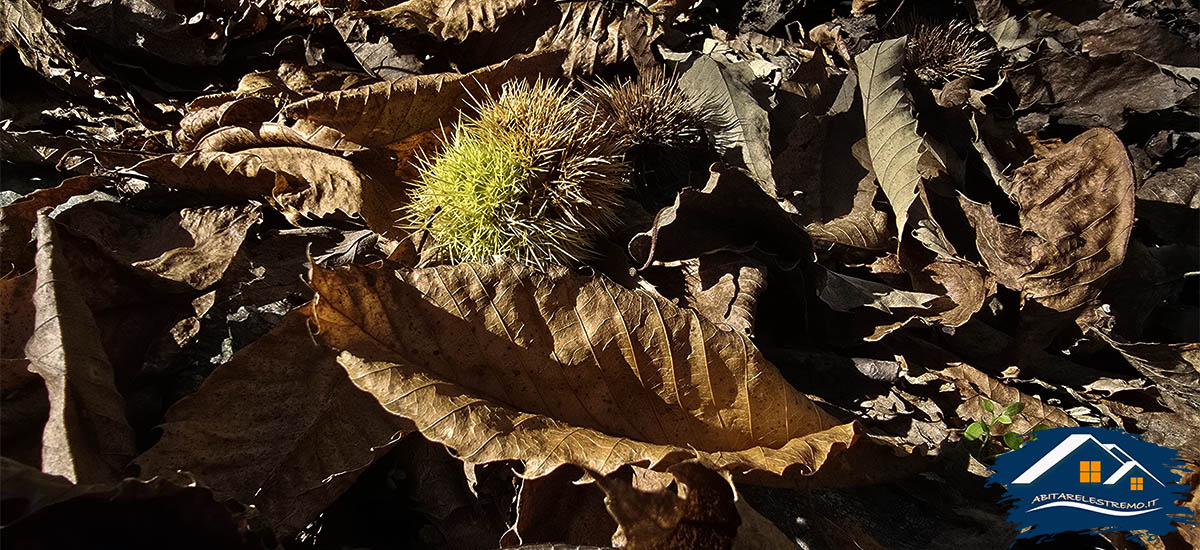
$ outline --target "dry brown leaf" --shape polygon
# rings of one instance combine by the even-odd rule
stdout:
[[[786,267],[794,267],[798,261],[810,259],[812,255],[807,235],[798,223],[798,217],[785,211],[776,200],[767,195],[754,180],[741,171],[715,164],[710,167],[709,180],[702,190],[686,188],[679,192],[673,205],[662,209],[655,216],[653,224],[649,230],[634,236],[629,242],[628,249],[636,264],[644,268],[655,262],[686,261],[715,251],[728,250],[743,252],[755,249],[770,256],[772,260]]]
[[[548,30],[536,42],[535,51],[566,50],[567,56],[563,63],[564,72],[569,76],[594,74],[604,66],[618,63],[630,58],[631,46],[641,51],[647,51],[647,45],[662,34],[661,26],[655,24],[653,19],[629,3],[617,3],[594,0],[560,2],[561,18],[558,24]]]
[[[687,291],[685,299],[687,304],[720,328],[735,330],[749,335],[753,333],[755,312],[759,295],[766,289],[767,266],[732,250],[703,255],[695,260],[685,262],[680,266]]]
[[[815,242],[834,244],[875,251],[887,249],[891,236],[887,213],[876,209],[873,204],[878,189],[873,174],[862,179],[853,199],[851,211],[843,215],[825,222],[812,222],[805,226],[805,230]]]
[[[301,119],[290,125],[278,123],[264,123],[253,127],[227,126],[215,129],[203,136],[195,146],[195,150],[215,152],[235,152],[258,147],[292,146],[315,149],[330,153],[340,153],[348,151],[362,151],[362,147],[349,141],[339,131]]]
[[[861,15],[878,3],[879,3],[879,0],[853,0],[852,5],[852,15]]]
[[[0,325],[0,385],[4,390],[0,397],[0,451],[5,456],[36,467],[40,466],[42,434],[49,412],[46,390],[42,378],[28,370],[29,363],[24,348],[34,330],[35,314],[33,294],[37,274],[32,271],[19,276],[0,277],[0,311],[4,312]]]
[[[169,249],[156,258],[134,262],[133,265],[169,279],[185,283],[198,290],[210,287],[221,279],[238,251],[250,228],[261,219],[260,207],[256,205],[225,207],[206,207],[195,209],[184,209],[179,212],[178,226],[190,236],[191,242]]]
[[[295,224],[302,218],[325,218],[340,213],[361,217],[373,231],[383,234],[393,231],[400,214],[397,210],[403,197],[389,186],[390,174],[383,174],[384,178],[375,177],[345,157],[310,148],[283,146],[279,147],[256,147],[232,153],[199,151],[154,157],[135,164],[128,169],[167,186],[201,194],[211,199],[238,201],[270,198]],[[373,163],[364,162],[362,166],[367,167]]]
[[[594,483],[575,483],[587,476],[584,472],[574,467],[562,467],[541,478],[522,480],[516,503],[516,518],[511,527],[500,540],[502,548],[524,544],[549,543],[559,541],[598,546],[608,545],[617,529],[617,525],[606,509],[604,492]]]
[[[175,134],[183,147],[189,149],[210,131],[222,126],[255,126],[273,117],[278,110],[274,102],[261,97],[243,97],[220,105],[203,108],[187,114],[180,122],[180,128]]]
[[[383,453],[408,429],[407,423],[385,412],[371,397],[357,390],[337,365],[332,351],[312,343],[304,314],[292,312],[272,332],[235,354],[233,358],[213,372],[195,394],[175,404],[167,413],[160,442],[136,459],[143,478],[183,471],[220,498],[254,505],[277,532],[286,536],[302,529],[354,482],[357,475]]]
[[[154,182],[172,188],[203,195],[210,200],[237,202],[267,198],[275,185],[275,173],[256,155],[201,151],[130,159],[128,155],[117,153],[99,152],[89,155],[99,164],[107,168],[140,175]],[[68,165],[75,164],[74,155],[68,155],[63,162]]]
[[[1123,145],[1114,133],[1106,129],[1092,129],[1080,135],[1045,158],[1023,166],[1014,173],[1012,194],[1020,210],[1020,227],[1005,224],[995,218],[988,207],[960,196],[959,201],[976,231],[976,242],[984,262],[1000,283],[1055,311],[1068,311],[1094,298],[1103,286],[1109,273],[1123,262],[1134,218],[1134,180],[1130,162]]]
[[[40,216],[37,225],[36,286],[33,292],[35,310],[34,329],[25,348],[30,370],[43,378],[49,397],[50,411],[43,435],[41,466],[45,472],[66,477],[76,483],[108,482],[120,479],[122,470],[134,455],[133,432],[125,418],[125,401],[115,388],[113,371],[101,342],[99,329],[79,289],[83,282],[74,280],[55,238],[58,230],[48,217]]]
[[[1026,433],[1039,423],[1052,427],[1078,426],[1077,422],[1059,408],[1046,404],[1036,397],[1024,393],[995,379],[987,374],[964,363],[958,363],[939,370],[929,370],[937,377],[954,383],[962,398],[962,404],[955,410],[960,418],[986,422],[990,422],[995,414],[985,410],[980,398],[987,398],[1000,407],[1019,402],[1023,403],[1025,407],[1020,414],[1012,418],[1012,425],[995,425],[996,435],[1005,431],[1017,433]]]
[[[878,341],[888,334],[917,320],[938,326],[957,327],[967,323],[973,315],[982,309],[987,299],[996,293],[996,279],[980,266],[958,258],[935,253],[910,240],[900,244],[899,256],[885,258],[901,262],[896,267],[910,279],[914,290],[942,297],[930,304],[928,311],[917,313],[905,319],[876,326],[871,335],[866,337],[866,341]],[[882,262],[878,260],[873,266],[880,266]]]
[[[1010,72],[1008,78],[1020,99],[1019,109],[1045,109],[1054,118],[1066,125],[1120,129],[1125,124],[1126,111],[1148,112],[1171,108],[1195,94],[1197,87],[1165,72],[1154,62],[1142,56],[1141,52],[1129,51],[1095,57],[1062,51],[1047,54]]]
[[[1165,344],[1155,343],[1126,343],[1118,340],[1098,329],[1094,329],[1090,332],[1103,340],[1119,352],[1134,368],[1157,386],[1160,392],[1168,393],[1191,408],[1196,414],[1200,415],[1200,370],[1200,344],[1194,343]]]
[[[412,135],[456,123],[461,110],[468,109],[470,97],[483,98],[487,89],[498,90],[503,82],[518,78],[554,77],[561,74],[560,66],[565,56],[563,51],[545,51],[515,56],[507,61],[478,69],[467,74],[447,73],[414,76],[315,96],[286,106],[283,111],[286,116],[308,120],[341,131],[349,141],[369,147],[386,147]]]
[[[344,351],[338,359],[358,386],[371,393],[393,413],[412,419],[427,438],[448,445],[468,464],[510,459],[524,461],[526,477],[543,476],[563,464],[575,464],[605,475],[633,462],[661,470],[697,452],[720,468],[771,475],[812,474],[862,437],[856,424],[840,424],[791,388],[742,333],[728,332],[654,294],[621,288],[601,277],[576,276],[562,270],[548,275],[508,262],[491,265],[465,264],[394,273],[357,267],[312,271],[312,285],[317,294],[313,313],[324,341]]]
[[[675,486],[656,491],[639,490],[623,480],[613,477],[597,479],[597,483],[607,494],[605,501],[610,513],[618,522],[620,529],[615,538],[624,541],[623,548],[631,550],[732,550],[742,522],[738,508],[734,503],[735,494],[731,480],[693,460],[675,465],[668,469],[676,482]]]
[[[91,176],[79,176],[66,179],[57,187],[37,191],[0,209],[0,276],[16,273],[24,273],[33,268],[34,248],[31,244],[32,237],[31,232],[37,220],[37,210],[48,207],[55,207],[65,202],[72,197],[89,193],[112,181],[106,178]]]
[[[399,210],[405,195],[391,185],[389,175],[370,170],[370,163],[365,160],[357,164],[345,158],[312,149],[289,147],[271,147],[243,151],[239,154],[256,156],[268,167],[284,177],[278,178],[271,198],[285,215],[295,223],[301,218],[326,218],[341,212],[348,215],[361,217],[371,230],[380,234],[390,234],[395,230],[398,219],[402,214]]]
[[[377,20],[398,28],[418,30],[447,41],[464,41],[471,33],[484,33],[496,31],[502,19],[514,14],[519,14],[532,4],[534,0],[477,0],[464,2],[460,0],[406,0],[394,6],[375,11],[352,13],[354,17]]]
[[[89,202],[86,207],[80,205],[63,212],[57,220],[101,245],[117,260],[167,279],[184,283],[198,290],[208,288],[220,280],[240,248],[247,233],[261,218],[261,208],[256,205],[186,208],[164,218],[147,220],[129,209],[114,203]]]

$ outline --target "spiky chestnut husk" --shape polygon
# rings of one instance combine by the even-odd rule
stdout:
[[[613,84],[604,83],[588,85],[583,97],[584,101],[601,116],[610,121],[613,131],[631,146],[654,145],[676,148],[696,147],[705,140],[704,123],[711,109],[702,98],[687,93],[679,86],[677,77],[669,75],[661,68],[652,68],[640,73],[637,78]]]
[[[908,36],[906,58],[909,66],[920,79],[928,84],[937,84],[964,77],[977,77],[992,61],[995,51],[985,38],[968,25],[960,21],[954,21],[946,24],[937,24],[924,22],[915,24]]]
[[[623,143],[614,137],[610,126],[564,86],[538,81],[532,84],[521,82],[506,84],[499,98],[482,102],[477,117],[464,120],[438,156],[423,163],[408,214],[412,227],[427,230],[436,242],[438,256],[452,262],[492,260],[496,255],[539,266],[549,263],[571,264],[590,256],[595,240],[618,221],[615,213],[628,182]]]

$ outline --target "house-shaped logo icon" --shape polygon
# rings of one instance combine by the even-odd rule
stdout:
[[[1124,432],[1090,427],[1065,427],[1038,431],[1036,437],[1017,449],[997,456],[991,481],[1005,486],[1005,501],[1011,505],[1009,519],[1019,525],[1018,538],[1034,539],[1068,531],[1140,531],[1160,535],[1176,530],[1176,525],[1194,522],[1192,512],[1182,504],[1190,488],[1178,480],[1183,463],[1175,450],[1157,445]]]
[[[1080,483],[1100,483],[1107,486],[1114,485],[1129,477],[1131,490],[1142,490],[1147,477],[1160,486],[1167,485],[1116,444],[1104,444],[1088,433],[1076,433],[1067,437],[1010,483],[1017,484],[1031,484],[1052,468],[1069,458],[1074,462],[1077,458],[1080,465]],[[1105,477],[1104,472],[1112,472]]]

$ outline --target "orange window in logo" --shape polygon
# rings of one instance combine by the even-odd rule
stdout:
[[[1130,477],[1130,489],[1134,491],[1139,491],[1143,490],[1143,477]]]
[[[1080,461],[1080,483],[1101,483],[1101,478],[1100,461]]]

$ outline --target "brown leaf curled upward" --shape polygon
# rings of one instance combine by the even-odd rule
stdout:
[[[1134,218],[1134,180],[1130,161],[1122,143],[1111,130],[1093,129],[1085,132],[1043,159],[1028,164],[1015,171],[1012,195],[1020,210],[1020,227],[1005,224],[995,218],[988,207],[960,196],[960,203],[976,231],[976,242],[986,265],[1002,284],[1053,310],[1067,311],[1094,298],[1102,287],[1108,274],[1123,262]]]
[[[395,272],[356,267],[312,271],[312,284],[317,294],[313,314],[323,340],[344,351],[338,359],[356,385],[371,394],[393,413],[413,420],[425,437],[451,447],[467,464],[522,459],[527,477],[543,476],[563,464],[575,464],[605,475],[628,463],[661,469],[698,454],[721,469],[775,473],[812,473],[861,437],[856,424],[840,424],[787,383],[744,334],[722,329],[652,293],[622,288],[601,277],[579,276],[561,268],[547,275],[518,264],[500,262],[492,265],[464,264]]]

